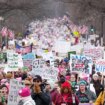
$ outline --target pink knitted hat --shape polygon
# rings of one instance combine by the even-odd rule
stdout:
[[[23,89],[19,90],[19,95],[22,97],[27,97],[31,95],[30,89],[28,87],[24,87],[26,88],[21,88]]]

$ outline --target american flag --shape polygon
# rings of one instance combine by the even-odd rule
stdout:
[[[1,31],[1,34],[3,37],[8,35],[8,31],[7,27],[3,27]]]
[[[32,45],[23,47],[17,44],[17,43],[15,44],[16,52],[16,53],[23,54],[24,54],[32,52]]]

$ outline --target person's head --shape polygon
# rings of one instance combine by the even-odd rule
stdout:
[[[67,82],[64,82],[61,86],[61,93],[71,93],[71,87],[70,83],[66,81]]]
[[[25,79],[24,83],[26,87],[31,88],[32,84],[32,83],[29,79]]]
[[[27,87],[23,87],[25,88],[20,89],[18,93],[21,99],[22,98],[23,98],[31,96],[31,93],[29,88]]]
[[[36,83],[40,85],[42,84],[42,80],[41,76],[37,75],[36,75],[33,80],[33,83],[36,84]]]
[[[76,77],[75,74],[71,74],[71,79],[70,77],[71,82],[75,82],[76,81]]]
[[[12,79],[13,76],[11,72],[8,72],[6,75],[6,79],[10,79],[8,80]]]
[[[65,78],[62,74],[60,77],[60,82],[61,84],[65,82]]]
[[[7,86],[4,84],[0,86],[0,94],[6,98],[7,98],[9,90]]]
[[[85,91],[86,89],[86,87],[87,83],[83,80],[82,79],[79,83],[79,87],[80,91]]]
[[[99,80],[99,78],[98,74],[93,74],[93,80],[95,81]]]

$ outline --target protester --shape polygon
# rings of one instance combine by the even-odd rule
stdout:
[[[71,74],[70,82],[72,87],[73,92],[75,92],[77,87],[75,86],[77,85],[76,76],[75,74]]]
[[[45,87],[42,83],[42,78],[38,75],[36,75],[33,80],[34,85],[33,88],[32,97],[33,99],[36,103],[36,105],[49,105],[51,103],[51,99],[48,93],[44,90],[45,88]]]
[[[28,87],[24,87],[26,88],[21,88],[23,89],[19,90],[19,94],[20,98],[18,105],[36,105],[35,101],[31,98],[31,93],[29,88]]]
[[[104,89],[100,94],[97,99],[95,103],[95,105],[104,105],[105,103],[105,87]]]
[[[79,103],[79,102],[77,98],[74,94],[72,94],[71,86],[69,82],[65,81],[61,86],[61,91],[56,99],[55,105],[63,105],[61,104],[70,105],[78,105]]]
[[[0,86],[0,105],[6,105],[7,104],[8,96],[9,88],[4,84]]]
[[[93,78],[91,82],[93,85],[95,92],[95,93],[97,96],[97,98],[102,90],[103,92],[103,87],[99,79],[99,78],[98,74],[93,74]]]
[[[82,103],[91,103],[91,104],[95,102],[96,98],[96,95],[86,87],[87,83],[83,80],[81,81],[80,81],[79,85],[79,89],[76,93],[77,96],[81,104]]]

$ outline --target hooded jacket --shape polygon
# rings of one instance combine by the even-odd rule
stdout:
[[[27,96],[29,97],[22,98],[19,102],[18,105],[35,105],[37,104],[33,101],[35,100],[32,100],[31,96]]]

